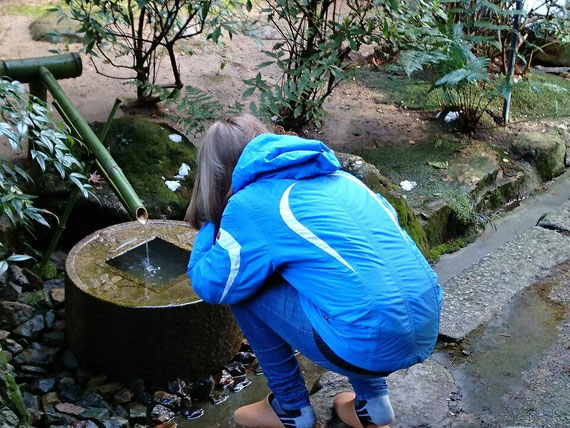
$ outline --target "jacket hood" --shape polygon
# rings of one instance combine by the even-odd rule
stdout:
[[[289,135],[261,134],[248,143],[239,159],[232,176],[232,190],[234,194],[251,183],[261,179],[273,178],[294,179],[303,179],[332,173],[340,169],[340,164],[331,150],[322,142],[315,140],[311,140]]]

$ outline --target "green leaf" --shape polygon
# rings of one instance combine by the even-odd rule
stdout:
[[[427,161],[426,163],[431,166],[437,169],[446,169],[450,166],[449,165],[447,161],[444,162],[440,161]]]
[[[242,96],[244,98],[246,98],[252,95],[257,87],[253,86],[245,90]]]

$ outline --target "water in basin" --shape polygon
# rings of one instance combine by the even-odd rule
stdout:
[[[159,238],[155,238],[107,261],[112,266],[144,281],[151,286],[159,286],[173,280],[186,272],[189,259],[190,253],[179,247]]]

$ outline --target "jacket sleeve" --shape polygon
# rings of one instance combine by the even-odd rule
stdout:
[[[197,294],[206,302],[217,304],[232,304],[237,303],[251,296],[263,285],[265,281],[274,271],[274,266],[265,236],[258,230],[244,206],[235,197],[230,200],[224,212],[219,230],[214,240],[215,226],[209,222],[204,225],[196,237],[188,268],[188,275]]]

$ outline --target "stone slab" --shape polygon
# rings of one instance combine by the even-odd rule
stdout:
[[[440,328],[440,335],[460,342],[469,334],[487,322],[501,310],[503,306],[522,290],[545,277],[555,265],[570,259],[570,237],[542,227],[534,227],[523,233],[489,256],[485,257],[457,276],[444,284],[444,300]]]
[[[453,393],[457,391],[452,375],[445,367],[432,360],[428,360],[422,364],[418,364],[408,369],[395,372],[388,377],[388,382],[391,402],[395,413],[395,421],[391,426],[395,428],[418,426],[432,427],[441,426],[449,411],[448,403]],[[317,415],[318,420],[324,423],[327,428],[347,427],[339,421],[337,417],[333,417],[332,403],[335,395],[339,393],[352,390],[350,383],[346,377],[332,372],[325,372],[319,381],[321,389],[310,397],[312,405]]]
[[[539,225],[545,228],[552,229],[560,231],[564,233],[570,234],[570,200],[558,209],[546,215],[539,223]]]

